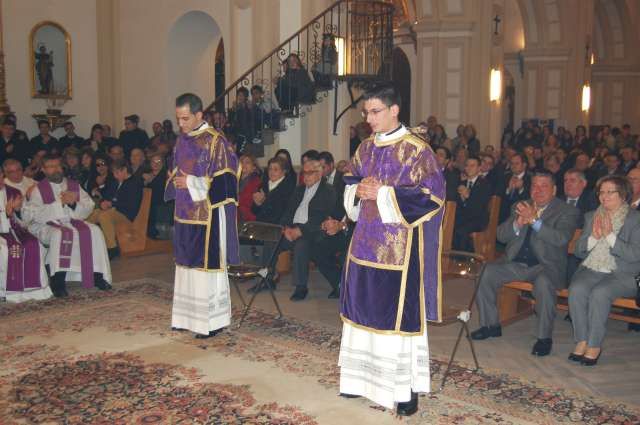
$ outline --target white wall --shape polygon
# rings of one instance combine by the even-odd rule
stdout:
[[[67,102],[63,108],[63,113],[77,115],[73,119],[77,133],[83,137],[87,137],[91,126],[98,121],[97,41],[96,29],[96,0],[13,0],[3,2],[3,28],[7,95],[9,104],[17,116],[19,128],[25,130],[31,138],[37,134],[37,125],[31,114],[44,112],[47,106],[45,99],[31,99],[31,70],[29,36],[33,27],[40,22],[47,20],[56,22],[66,29],[71,39],[73,99]],[[58,130],[54,133],[57,137],[63,134],[62,130]]]
[[[208,14],[217,25],[227,47],[230,33],[229,2],[226,0],[191,0],[187,1],[163,0],[120,0],[119,15],[120,41],[119,68],[121,75],[120,100],[116,108],[122,116],[135,113],[141,117],[141,126],[149,132],[152,122],[167,118],[175,121],[174,95],[178,87],[182,90],[186,87],[183,82],[174,87],[169,79],[169,67],[181,67],[180,55],[173,51],[173,57],[168,54],[168,35],[177,20],[188,12],[199,11]],[[199,86],[200,82],[192,87],[202,98],[205,105],[213,101],[214,92],[213,83],[205,89]],[[233,52],[225,51],[227,65],[233,57]],[[188,65],[183,71],[190,74],[194,71]],[[116,130],[119,131],[124,124],[116,121]],[[196,73],[200,74],[207,66],[203,66]],[[211,67],[215,57],[211,54]]]

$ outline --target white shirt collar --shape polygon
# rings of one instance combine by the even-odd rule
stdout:
[[[386,133],[376,133],[375,137],[377,141],[383,142],[395,139],[405,135],[409,132],[404,125],[400,124],[398,128]]]
[[[283,175],[284,176],[277,180],[272,182],[271,180],[268,181],[268,185],[269,191],[271,191],[273,190],[284,180],[285,176]]]
[[[520,179],[523,179],[524,175],[525,175],[526,171],[524,171],[519,174],[514,176],[517,177]]]

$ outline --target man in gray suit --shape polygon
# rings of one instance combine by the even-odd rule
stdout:
[[[540,356],[549,355],[552,345],[552,330],[556,305],[556,290],[566,287],[567,248],[577,226],[579,212],[577,208],[555,198],[556,189],[553,175],[546,173],[536,173],[532,179],[530,200],[518,202],[513,208],[509,218],[497,228],[497,237],[499,241],[506,244],[506,255],[501,260],[487,264],[481,276],[476,301],[479,311],[481,328],[471,333],[471,337],[476,340],[502,336],[497,305],[497,292],[506,283],[518,280],[531,282],[536,303],[535,308],[537,315],[537,340],[531,353]]]

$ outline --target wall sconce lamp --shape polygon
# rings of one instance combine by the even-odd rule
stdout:
[[[335,45],[338,55],[338,75],[343,77],[346,73],[346,50],[345,39],[342,37],[335,37]]]
[[[501,96],[502,81],[501,80],[501,71],[496,68],[492,68],[490,75],[490,101],[498,102],[500,100]]]
[[[588,112],[590,108],[590,85],[588,84],[584,84],[582,90],[581,110],[584,112]]]

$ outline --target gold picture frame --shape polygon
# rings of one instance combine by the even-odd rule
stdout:
[[[52,21],[42,21],[35,25],[31,31],[29,39],[29,53],[31,69],[31,98],[58,99],[72,99],[72,75],[71,40],[67,31],[59,23]]]

